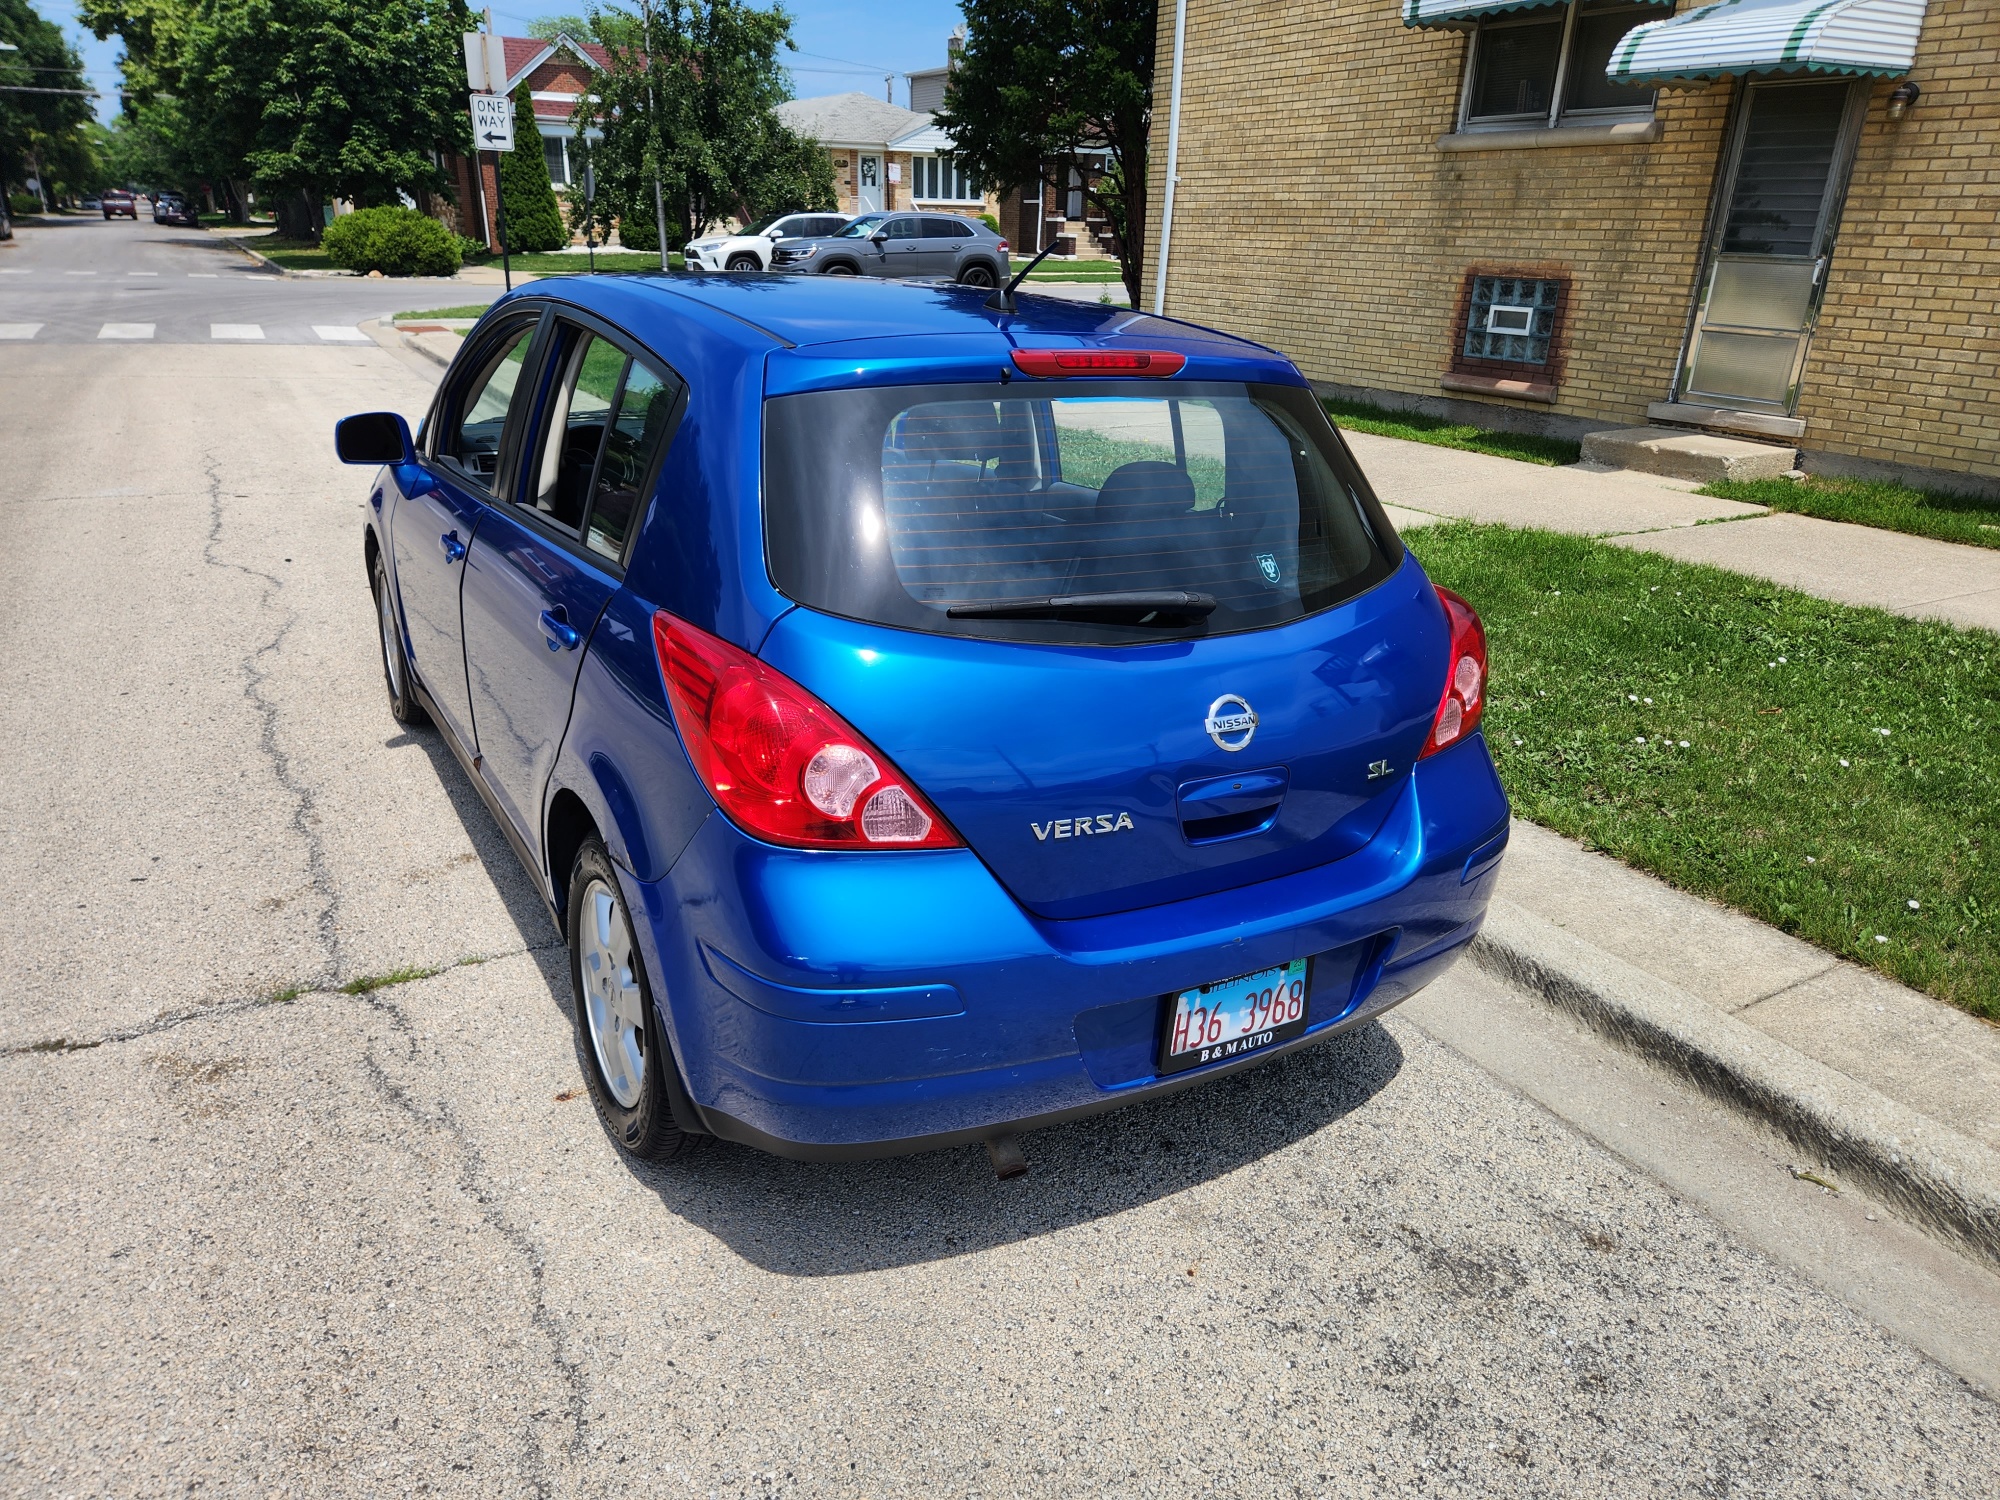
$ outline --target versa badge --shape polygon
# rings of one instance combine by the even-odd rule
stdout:
[[[1038,841],[1046,841],[1050,838],[1062,839],[1114,833],[1120,831],[1133,830],[1135,825],[1128,811],[1114,814],[1086,815],[1056,820],[1046,823],[1031,822],[1031,827]]]

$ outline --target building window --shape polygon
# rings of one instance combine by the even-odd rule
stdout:
[[[542,140],[546,164],[553,185],[559,188],[569,187],[571,181],[566,137],[544,136]]]
[[[913,195],[915,199],[936,202],[976,202],[984,200],[981,185],[973,175],[959,169],[949,156],[919,156],[912,159],[913,177]]]
[[[1458,361],[1459,368],[1472,369],[1494,364],[1528,366],[1545,369],[1550,365],[1558,331],[1563,299],[1563,283],[1557,279],[1475,274],[1470,277]]]
[[[1603,122],[1607,117],[1651,115],[1654,92],[1611,83],[1605,73],[1616,44],[1636,25],[1662,18],[1661,5],[1627,0],[1572,0],[1481,20],[1470,40],[1459,128],[1514,128]]]

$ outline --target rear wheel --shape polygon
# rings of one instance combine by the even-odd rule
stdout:
[[[749,252],[739,252],[730,256],[725,267],[730,272],[762,271],[764,267],[755,255]]]
[[[984,263],[975,263],[963,268],[959,278],[962,284],[976,288],[992,288],[997,283],[992,269]]]
[[[416,700],[384,564],[378,554],[374,561],[371,580],[378,622],[378,636],[392,717],[401,724],[415,726],[429,722],[426,713]]]
[[[662,1037],[643,958],[615,871],[601,842],[594,836],[585,840],[572,867],[569,889],[568,927],[579,1059],[601,1120],[617,1144],[634,1155],[662,1162],[683,1153],[691,1138],[673,1122],[665,1072],[676,1065]]]

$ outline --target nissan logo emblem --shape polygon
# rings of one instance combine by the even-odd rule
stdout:
[[[1226,752],[1239,752],[1249,745],[1259,723],[1259,717],[1243,697],[1235,694],[1226,694],[1216,698],[1209,708],[1204,723],[1205,730],[1217,746]]]

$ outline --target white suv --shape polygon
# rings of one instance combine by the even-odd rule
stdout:
[[[708,237],[688,243],[683,251],[688,270],[721,271],[758,271],[770,269],[773,242],[787,237],[817,237],[835,234],[849,222],[849,216],[834,214],[790,214],[776,219],[760,228],[742,234]]]

